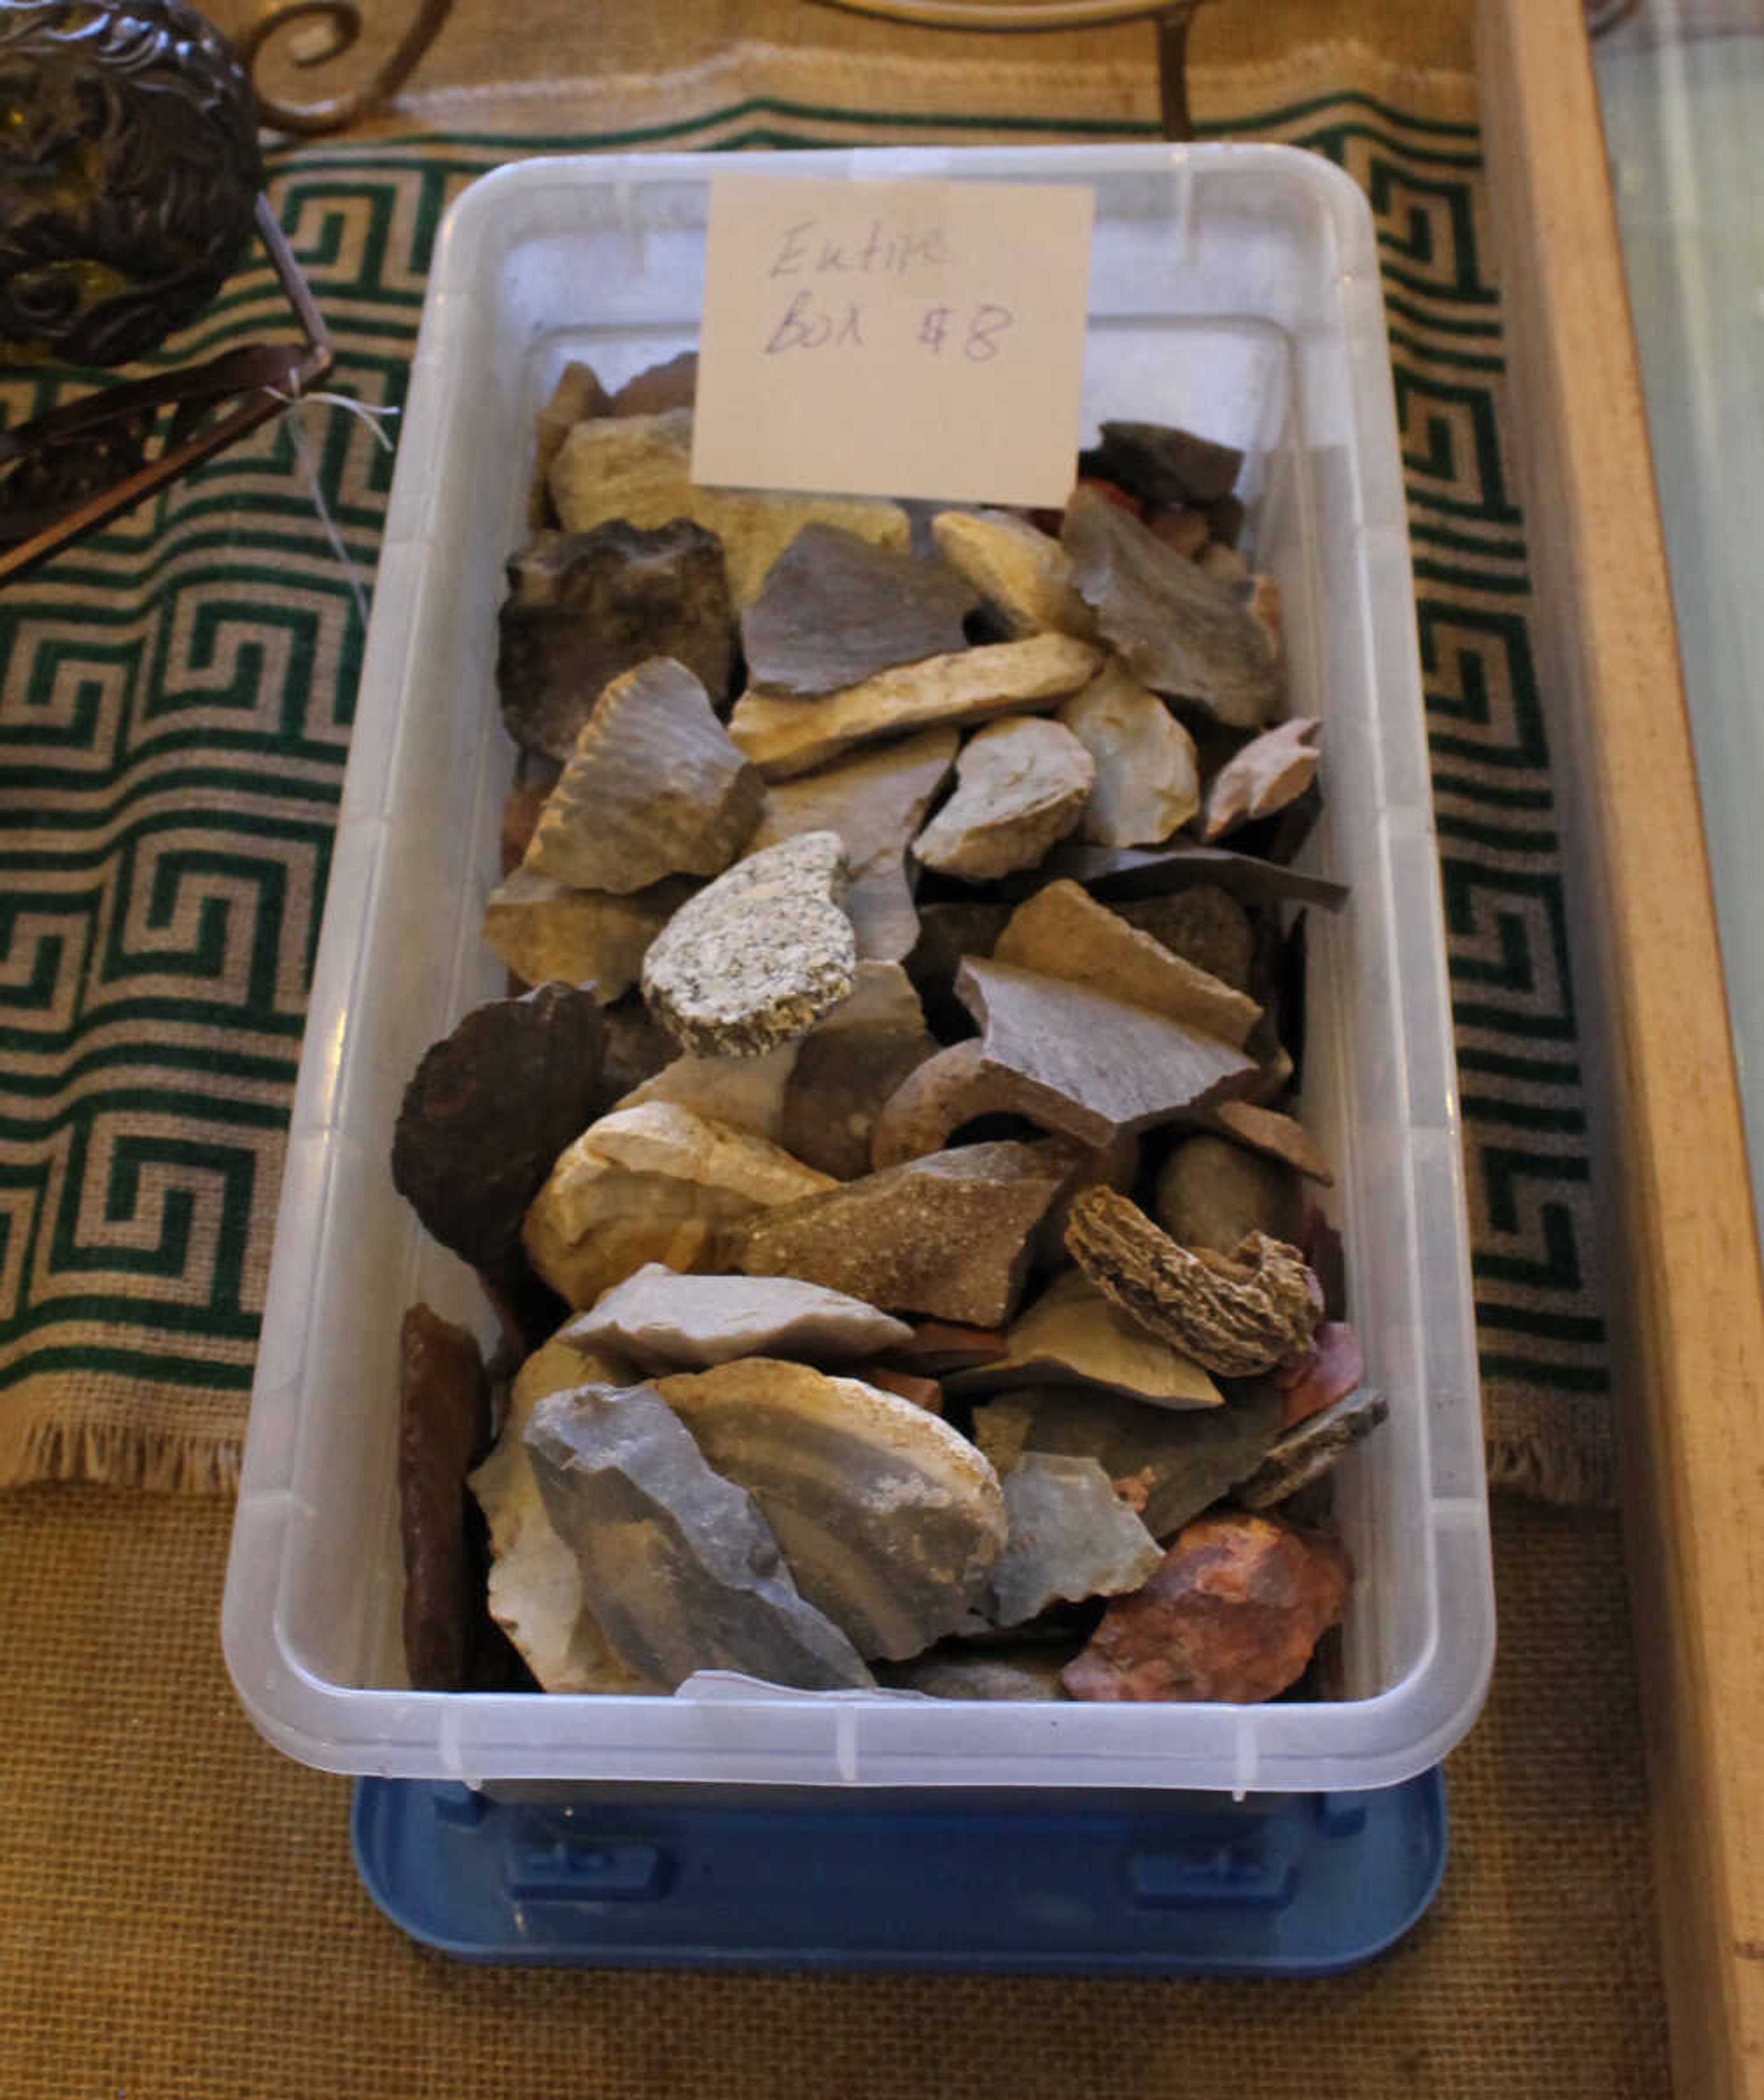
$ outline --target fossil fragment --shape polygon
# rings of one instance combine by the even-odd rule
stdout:
[[[574,1307],[588,1308],[606,1290],[650,1261],[685,1271],[720,1266],[729,1229],[760,1208],[790,1203],[832,1185],[772,1145],[666,1102],[653,1101],[602,1116],[561,1154],[527,1213],[522,1238],[534,1269]]]
[[[748,1274],[796,1276],[849,1293],[883,1309],[990,1327],[1008,1317],[1020,1293],[1030,1260],[1030,1238],[1071,1169],[1073,1153],[1065,1145],[1006,1141],[958,1147],[843,1185],[751,1220],[734,1239],[734,1264]]]
[[[1315,717],[1294,717],[1255,738],[1219,770],[1208,790],[1201,832],[1202,840],[1211,844],[1242,823],[1266,817],[1284,808],[1304,792],[1316,776],[1320,757],[1313,741],[1321,725]]]
[[[894,504],[864,499],[827,498],[700,488],[690,479],[691,411],[677,407],[651,414],[628,415],[578,423],[570,430],[551,465],[549,487],[562,526],[572,532],[587,532],[607,519],[623,518],[636,527],[656,527],[684,515],[717,535],[723,548],[731,596],[738,609],[754,600],[774,561],[805,524],[830,523],[883,545],[905,549],[911,534],[906,514]]]
[[[392,1180],[434,1238],[501,1283],[519,1273],[522,1219],[558,1153],[593,1116],[602,1099],[602,1026],[593,995],[549,983],[523,998],[494,1001],[474,1008],[423,1057],[403,1096],[391,1148]]]
[[[987,880],[1037,864],[1051,846],[1077,826],[1095,779],[1095,765],[1083,743],[1057,722],[1031,717],[1007,717],[978,730],[964,745],[956,761],[957,784],[955,792],[914,842],[914,855],[922,864],[968,880]]]
[[[1255,1002],[1201,969],[1093,898],[1075,882],[1054,880],[1017,908],[990,950],[994,960],[1099,990],[1243,1049],[1262,1012]]]
[[[1064,635],[1047,634],[937,657],[891,669],[818,699],[783,699],[751,692],[738,701],[729,726],[734,740],[770,780],[784,779],[823,765],[860,743],[940,726],[976,724],[1013,712],[1050,709],[1087,682],[1100,662],[1096,649]]]
[[[1018,516],[994,510],[940,512],[932,521],[932,539],[946,561],[977,591],[1012,636],[1019,638],[1044,632],[1062,633],[1087,642],[1096,638],[1096,617],[1073,586],[1069,561],[1056,540]]]
[[[1255,1472],[1236,1488],[1235,1497],[1246,1509],[1262,1510],[1283,1502],[1331,1470],[1349,1450],[1386,1419],[1389,1410],[1383,1395],[1362,1389],[1350,1392],[1322,1410],[1308,1414],[1283,1432]]]
[[[735,857],[758,823],[764,801],[763,785],[712,714],[703,684],[681,664],[658,656],[618,677],[601,693],[540,816],[523,867],[576,888],[624,893],[642,890],[669,875],[717,875]]]
[[[1088,1191],[1074,1207],[1066,1235],[1068,1248],[1083,1272],[1129,1317],[1223,1377],[1250,1377],[1289,1362],[1308,1347],[1321,1309],[1313,1280],[1295,1248],[1254,1233],[1228,1255],[1180,1247],[1127,1198],[1105,1188]]]
[[[1094,1458],[1027,1452],[1002,1480],[1008,1525],[1007,1545],[993,1575],[994,1617],[998,1626],[1012,1628],[1034,1617],[1052,1604],[1136,1590],[1155,1572],[1163,1558],[1157,1542],[1139,1517],[1118,1498],[1103,1468]]]
[[[1175,426],[1143,421],[1114,420],[1101,423],[1100,444],[1081,457],[1083,471],[1105,476],[1149,503],[1174,507],[1212,505],[1230,496],[1243,465],[1242,452]]]
[[[508,563],[509,596],[501,609],[497,679],[505,725],[517,743],[560,761],[567,761],[600,695],[611,682],[652,657],[673,659],[691,673],[718,704],[726,696],[733,661],[734,622],[721,546],[703,527],[682,517],[651,532],[614,518],[584,534],[542,533]]]
[[[861,1686],[872,1681],[843,1632],[800,1595],[754,1498],[708,1466],[691,1436],[651,1386],[621,1388],[588,1386],[548,1396],[536,1406],[523,1436],[553,1528],[575,1552],[585,1598],[616,1655],[650,1689],[670,1692],[697,1670],[725,1669],[805,1689]]]
[[[738,863],[680,909],[645,955],[642,982],[650,1009],[686,1050],[698,1054],[756,1056],[804,1034],[854,988],[856,959],[853,926],[839,906],[846,884],[844,848],[836,834],[819,831],[787,839]]]
[[[1042,1296],[1021,1314],[1008,1331],[1006,1352],[996,1360],[950,1376],[950,1391],[964,1396],[1017,1388],[1071,1385],[1107,1392],[1160,1407],[1183,1410],[1219,1406],[1223,1396],[1206,1370],[1171,1346],[1122,1316],[1106,1297],[1079,1272],[1069,1270],[1055,1277]]]
[[[521,981],[533,986],[553,979],[590,990],[601,1004],[611,1004],[636,982],[650,944],[681,904],[695,893],[692,883],[673,878],[630,895],[578,890],[522,867],[506,878],[487,902],[483,928],[485,942]]]
[[[1188,1411],[1153,1407],[1097,1390],[1074,1387],[1025,1388],[978,1405],[972,1414],[976,1440],[1003,1475],[1029,1450],[1096,1458],[1119,1496],[1156,1538],[1166,1538],[1253,1473],[1280,1432],[1281,1398],[1270,1381],[1257,1381],[1215,1408]]]
[[[964,620],[977,606],[972,589],[945,564],[875,545],[833,525],[810,523],[800,531],[774,563],[759,594],[741,617],[742,642],[752,690],[787,696],[817,696],[858,684],[880,670],[964,649]]]
[[[969,958],[957,973],[956,991],[981,1026],[984,1065],[1011,1074],[1017,1089],[1019,1112],[1095,1149],[1109,1146],[1122,1136],[1211,1105],[1254,1081],[1255,1062],[1222,1039],[1083,985],[1070,983],[992,960]]]
[[[646,1373],[711,1366],[743,1357],[784,1357],[817,1364],[841,1362],[887,1351],[911,1339],[911,1328],[855,1298],[792,1278],[684,1275],[660,1264],[647,1264],[603,1295],[592,1309],[569,1322],[559,1337],[577,1348],[621,1357]]]
[[[613,1654],[585,1599],[576,1555],[557,1534],[545,1507],[523,1438],[534,1409],[544,1396],[586,1384],[625,1383],[625,1368],[611,1359],[593,1358],[554,1339],[527,1358],[513,1383],[506,1418],[495,1447],[470,1477],[470,1485],[487,1520],[492,1558],[488,1584],[488,1608],[545,1691],[606,1693],[638,1691],[642,1684]]]
[[[417,1304],[405,1312],[401,1327],[398,1465],[401,1539],[405,1578],[403,1630],[408,1674],[414,1689],[457,1691],[469,1685],[483,1604],[483,1554],[470,1524],[465,1478],[490,1438],[490,1388],[477,1343],[472,1335]]]
[[[1347,1555],[1334,1542],[1269,1516],[1224,1513],[1200,1520],[1184,1530],[1143,1590],[1110,1604],[1085,1652],[1062,1672],[1066,1688],[1076,1699],[1214,1701],[1243,1703],[1272,1698],[1299,1679],[1322,1633],[1343,1617],[1353,1577]]]
[[[1258,728],[1273,718],[1280,696],[1279,659],[1271,636],[1231,587],[1219,583],[1117,506],[1080,488],[1066,506],[1061,534],[1079,592],[1096,611],[1100,629],[1131,673],[1154,691],[1194,704],[1229,727]]]
[[[785,782],[774,782],[768,791],[764,814],[749,845],[753,852],[807,831],[836,832],[845,845],[851,876],[843,907],[853,923],[859,958],[898,960],[911,951],[919,933],[906,862],[907,848],[955,759],[959,732],[946,727],[930,729],[902,740],[858,751],[837,765]]]
[[[1193,739],[1162,701],[1112,659],[1090,683],[1062,704],[1057,718],[1088,750],[1095,767],[1095,782],[1079,827],[1083,840],[1097,845],[1128,846],[1161,842],[1188,819],[1200,806],[1199,775]]]
[[[797,1365],[752,1358],[659,1381],[658,1388],[719,1473],[750,1489],[772,1527],[801,1594],[845,1630],[861,1654],[898,1658],[915,1654],[957,1626],[981,1596],[1006,1539],[1004,1504],[996,1474],[979,1451],[936,1416],[898,1396]]]
[[[1228,1252],[1250,1233],[1261,1233],[1275,1240],[1296,1242],[1299,1228],[1299,1193],[1294,1176],[1283,1164],[1259,1156],[1222,1138],[1204,1133],[1185,1140],[1173,1150],[1158,1175],[1152,1209],[1158,1223],[1180,1246]]]

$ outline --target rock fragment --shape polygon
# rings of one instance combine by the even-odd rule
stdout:
[[[1326,1318],[1316,1330],[1309,1351],[1275,1374],[1275,1381],[1284,1398],[1283,1427],[1289,1429],[1348,1396],[1358,1388],[1365,1375],[1363,1355],[1355,1330],[1343,1321]]]
[[[729,865],[759,822],[764,802],[764,785],[713,716],[703,683],[681,664],[658,656],[642,663],[606,686],[577,737],[558,783],[543,807],[523,867],[577,889],[628,895],[673,875],[716,876]]]
[[[1078,1271],[1066,1271],[1058,1276],[1008,1329],[1005,1353],[990,1362],[950,1375],[950,1392],[966,1396],[1012,1388],[1069,1385],[1107,1392],[1158,1407],[1182,1410],[1219,1406],[1224,1398],[1205,1369],[1127,1319]]]
[[[1227,1253],[1252,1232],[1289,1242],[1298,1241],[1301,1207],[1297,1181],[1289,1169],[1219,1137],[1204,1134],[1184,1140],[1171,1153],[1158,1175],[1153,1204],[1156,1222],[1180,1245]]]
[[[1237,1143],[1272,1160],[1281,1162],[1299,1175],[1330,1186],[1334,1178],[1329,1162],[1303,1127],[1290,1116],[1246,1101],[1220,1104],[1212,1118]]]
[[[957,786],[950,798],[913,843],[914,855],[923,864],[971,881],[990,880],[1036,864],[1053,845],[1077,826],[1095,779],[1095,765],[1083,743],[1057,722],[1031,717],[1007,718],[978,730],[964,747],[956,761]]]
[[[696,351],[685,351],[669,360],[643,368],[620,387],[606,412],[621,417],[653,415],[675,409],[691,409],[695,399],[698,358]]]
[[[1265,626],[1254,617],[1233,589],[1216,581],[1119,508],[1080,488],[1066,506],[1061,536],[1078,589],[1096,611],[1100,630],[1133,675],[1154,691],[1191,703],[1232,728],[1257,729],[1274,718],[1281,688],[1277,651]]]
[[[880,1674],[891,1688],[944,1699],[1023,1701],[1064,1701],[1069,1697],[1060,1679],[1061,1656],[1029,1646],[982,1655],[969,1655],[952,1644]]]
[[[493,1001],[473,1009],[421,1059],[402,1098],[391,1149],[392,1180],[434,1238],[501,1284],[520,1273],[522,1220],[558,1153],[593,1116],[602,1099],[602,1026],[594,997],[559,984],[549,984],[523,998]]]
[[[1054,631],[1089,642],[1096,638],[1096,618],[1073,585],[1069,561],[1056,540],[1021,518],[997,510],[948,510],[936,514],[932,522],[933,540],[944,559],[978,593],[1014,638]]]
[[[1249,1510],[1263,1510],[1280,1503],[1330,1471],[1357,1444],[1387,1418],[1388,1409],[1383,1395],[1361,1388],[1343,1396],[1325,1409],[1307,1415],[1282,1433],[1255,1472],[1236,1488],[1235,1498]]]
[[[751,692],[739,699],[730,719],[730,735],[770,780],[785,779],[823,765],[858,744],[940,726],[976,724],[1016,711],[1050,709],[1088,681],[1100,661],[1094,648],[1063,635],[1051,634],[975,648],[896,668],[816,700],[783,699]]]
[[[1321,1315],[1321,1295],[1297,1249],[1256,1233],[1227,1255],[1180,1247],[1125,1196],[1100,1188],[1078,1198],[1067,1227],[1067,1246],[1081,1268],[1124,1313],[1222,1377],[1248,1377],[1281,1366],[1306,1352]]]
[[[854,1380],[787,1363],[748,1358],[704,1373],[667,1378],[657,1387],[718,1472],[751,1490],[776,1536],[801,1593],[848,1633],[860,1654],[897,1659],[917,1653],[959,1624],[981,1596],[1005,1542],[1004,1502],[994,1469],[975,1447],[927,1410]]]
[[[628,896],[577,889],[525,869],[517,869],[492,894],[487,903],[483,931],[486,943],[518,977],[530,986],[555,980],[589,989],[602,1004],[610,1004],[637,982],[644,956],[654,938],[695,888],[687,880],[673,878]]]
[[[977,607],[973,591],[946,565],[874,544],[836,526],[811,523],[801,530],[771,567],[759,595],[742,616],[741,633],[750,682],[756,692],[810,698],[851,686],[884,669],[964,649],[964,620]]]
[[[528,520],[534,529],[542,529],[556,523],[549,488],[549,470],[570,430],[580,421],[611,412],[611,401],[598,376],[587,364],[573,360],[565,365],[551,395],[536,418],[534,479],[529,495]]]
[[[736,1237],[732,1251],[734,1264],[750,1275],[793,1275],[849,1293],[881,1308],[990,1327],[1008,1317],[1021,1292],[1030,1257],[1030,1238],[1071,1169],[1073,1154],[1065,1145],[1007,1141],[959,1147],[845,1184],[749,1220]]]
[[[744,1357],[782,1357],[816,1364],[843,1362],[888,1351],[911,1339],[911,1328],[855,1298],[792,1278],[685,1275],[659,1264],[647,1264],[603,1295],[591,1310],[568,1322],[560,1336],[576,1348],[620,1357],[646,1373],[706,1368]]]
[[[1243,903],[1314,903],[1338,911],[1348,902],[1347,886],[1289,867],[1219,847],[1181,845],[1144,849],[1096,847],[1067,842],[1050,854],[1044,871],[1048,877],[1069,877],[1108,901],[1158,898],[1202,885],[1222,888]]]
[[[755,599],[773,562],[805,524],[818,522],[837,525],[876,543],[905,549],[911,536],[906,514],[893,503],[862,499],[809,497],[698,487],[690,478],[691,411],[674,408],[651,414],[620,417],[577,423],[569,432],[551,465],[549,485],[563,527],[580,533],[614,518],[650,529],[686,516],[717,535],[723,548],[731,595],[738,610]]]
[[[1334,1542],[1268,1516],[1223,1514],[1202,1519],[1184,1529],[1144,1589],[1110,1604],[1085,1652],[1061,1673],[1068,1690],[1078,1699],[1256,1701],[1275,1697],[1299,1678],[1321,1634],[1343,1616],[1353,1577],[1347,1555]]]
[[[912,950],[919,932],[906,861],[907,849],[955,759],[959,733],[945,726],[862,751],[825,770],[770,786],[762,818],[749,844],[753,852],[806,832],[824,830],[836,832],[845,843],[850,872],[844,908],[853,923],[859,958],[899,961]]]
[[[612,681],[650,658],[672,658],[691,673],[719,704],[727,694],[733,660],[734,621],[721,546],[703,528],[681,517],[652,532],[611,519],[587,534],[541,533],[507,565],[509,593],[501,611],[497,681],[505,725],[518,744],[562,762],[567,759],[601,693]]]
[[[839,905],[845,885],[845,854],[836,834],[819,831],[787,839],[740,862],[679,910],[645,956],[641,982],[651,1011],[686,1050],[699,1055],[757,1056],[803,1034],[854,989],[856,959],[853,927]]]
[[[1156,1572],[1164,1556],[1140,1518],[1118,1500],[1102,1467],[1093,1458],[1028,1452],[1003,1479],[1008,1528],[1007,1544],[992,1578],[994,1617],[1002,1628],[1021,1625],[1057,1601],[1074,1602],[1136,1590]]]
[[[1158,1408],[1099,1391],[1073,1387],[1030,1388],[981,1403],[972,1414],[976,1440],[1001,1474],[1007,1474],[1027,1450],[1096,1458],[1117,1493],[1157,1538],[1167,1538],[1254,1472],[1280,1432],[1281,1397],[1270,1382],[1260,1381],[1240,1391],[1218,1408],[1188,1411]]]
[[[1193,739],[1161,699],[1134,678],[1118,661],[1111,660],[1091,682],[1061,706],[1057,720],[1083,743],[1096,766],[1095,783],[1079,827],[1082,837],[1091,843],[1116,847],[1161,843],[1196,813],[1201,801],[1197,759]]]
[[[885,1104],[914,1070],[936,1053],[938,1044],[928,1030],[911,982],[897,963],[860,962],[854,992],[800,1040],[783,1095],[779,1141],[805,1163],[845,1181],[870,1171],[874,1127]]]
[[[405,1580],[402,1626],[409,1683],[417,1690],[459,1691],[469,1685],[483,1608],[481,1538],[474,1537],[465,1480],[491,1436],[489,1384],[476,1341],[471,1335],[419,1304],[406,1311],[401,1326],[398,1464],[401,1539]]]
[[[648,1262],[687,1271],[721,1266],[730,1230],[759,1209],[787,1205],[833,1185],[774,1145],[665,1102],[654,1101],[604,1115],[561,1154],[527,1213],[522,1239],[534,1269],[572,1306],[584,1308]]]
[[[1242,452],[1172,426],[1116,419],[1100,425],[1100,443],[1082,458],[1083,470],[1108,478],[1149,503],[1172,507],[1212,505],[1230,497],[1243,465]]]
[[[1241,824],[1268,816],[1288,806],[1306,791],[1316,775],[1321,757],[1313,742],[1322,725],[1316,718],[1294,717],[1255,738],[1219,770],[1208,791],[1201,830],[1202,840],[1210,845]]]
[[[776,1683],[817,1689],[862,1686],[872,1681],[843,1632],[800,1595],[754,1498],[710,1468],[691,1437],[652,1387],[588,1387],[549,1395],[535,1407],[524,1437],[552,1527],[575,1552],[586,1599],[618,1657],[650,1689],[668,1692],[699,1670],[732,1670]]]

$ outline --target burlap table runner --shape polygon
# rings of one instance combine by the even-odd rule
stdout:
[[[223,1490],[236,1479],[293,1083],[390,462],[359,424],[310,408],[0,598],[0,854],[6,893],[0,967],[0,1485],[58,1476]],[[1606,1346],[1589,1229],[1585,1129],[1543,702],[1534,677],[1524,532],[1503,449],[1501,308],[1488,250],[1471,82],[1340,40],[1258,64],[1199,68],[1193,96],[1207,132],[1292,139],[1340,161],[1365,186],[1379,224],[1405,459],[1456,1008],[1491,1477],[1556,1499],[1599,1502],[1609,1495]],[[521,151],[1154,135],[1155,85],[1145,51],[1052,66],[997,41],[985,64],[900,48],[880,52],[740,44],[665,78],[609,73],[428,87],[397,121],[446,128],[276,152],[270,192],[337,337],[337,386],[381,407],[402,400],[430,245],[445,205],[478,173]],[[243,271],[197,332],[204,350],[249,338],[276,321],[267,266]],[[8,421],[47,404],[54,380],[0,384]],[[335,529],[320,522],[302,450]]]

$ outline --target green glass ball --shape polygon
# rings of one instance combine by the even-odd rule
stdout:
[[[250,236],[262,173],[252,90],[227,40],[183,0],[0,0],[0,363],[110,366],[136,359],[202,310],[232,271]]]

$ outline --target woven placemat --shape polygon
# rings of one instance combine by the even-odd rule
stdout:
[[[57,1476],[223,1490],[236,1480],[289,1108],[362,642],[361,586],[370,581],[390,472],[368,429],[311,407],[0,598],[0,1485]],[[1524,540],[1503,445],[1501,310],[1488,252],[1473,104],[1467,80],[1338,42],[1281,63],[1198,73],[1194,96],[1211,130],[1293,140],[1334,157],[1365,187],[1379,226],[1409,492],[1454,991],[1492,1478],[1557,1499],[1599,1502],[1610,1494],[1606,1346],[1591,1249],[1585,1130],[1544,709],[1533,671]],[[434,233],[446,204],[474,176],[518,151],[1153,135],[1150,68],[1101,62],[1055,85],[1044,66],[898,58],[858,67],[847,53],[743,46],[672,78],[568,80],[543,106],[568,115],[568,133],[375,138],[274,155],[270,194],[335,333],[337,386],[377,407],[401,401]],[[240,275],[197,332],[208,352],[276,324],[270,274],[262,266]],[[48,404],[53,381],[0,384],[8,421]],[[320,523],[294,439],[302,429],[337,540]]]

